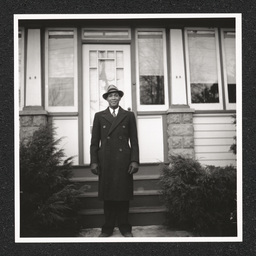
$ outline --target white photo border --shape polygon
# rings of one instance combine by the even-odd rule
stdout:
[[[104,242],[108,243],[133,242],[217,242],[243,242],[243,228],[242,221],[243,217],[242,210],[242,192],[243,188],[242,183],[242,30],[242,13],[227,13],[214,14],[210,13],[190,14],[180,13],[182,14],[14,14],[13,19],[14,17],[14,122],[15,124],[14,131],[15,153],[14,151],[15,161],[15,178],[14,182],[15,208],[15,242],[18,243],[100,243]],[[49,19],[53,20],[70,19],[126,19],[159,19],[163,18],[177,19],[190,18],[235,18],[236,40],[236,66],[237,71],[236,75],[237,87],[237,91],[236,95],[237,99],[236,111],[237,119],[237,175],[237,237],[142,237],[124,238],[120,237],[98,238],[75,237],[55,238],[56,237],[48,238],[41,237],[39,238],[28,238],[20,237],[20,204],[19,195],[20,191],[19,174],[19,92],[18,47],[18,24],[20,20],[45,20]]]

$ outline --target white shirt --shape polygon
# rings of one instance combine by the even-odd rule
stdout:
[[[119,107],[115,108],[117,109],[113,109],[109,107],[109,109],[112,116],[114,110],[115,110],[115,112],[116,116],[117,116],[119,109]]]

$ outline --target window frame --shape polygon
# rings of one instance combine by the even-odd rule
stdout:
[[[236,103],[229,103],[228,94],[228,88],[227,75],[226,62],[225,55],[224,38],[224,33],[228,31],[229,32],[234,32],[235,34],[235,47],[236,45],[236,32],[234,28],[222,28],[221,31],[221,45],[222,51],[221,51],[223,59],[223,80],[224,84],[225,100],[226,109],[229,110],[235,110],[236,108]],[[237,92],[237,78],[236,80],[236,94]],[[235,63],[236,61],[236,54],[235,56]]]
[[[114,27],[107,28],[101,27],[85,27],[81,29],[82,41],[86,42],[87,43],[89,41],[98,41],[102,42],[107,41],[107,42],[116,41],[131,41],[131,28],[125,27],[120,28]],[[127,37],[125,36],[115,36],[117,35],[109,36],[105,36],[104,33],[109,32],[122,32],[120,31],[127,32]],[[103,36],[101,35],[96,36],[98,35],[85,36],[85,34],[86,32],[103,33]]]
[[[137,99],[137,110],[145,112],[146,111],[164,111],[168,110],[169,106],[169,93],[167,66],[167,51],[166,34],[166,30],[163,28],[137,28],[135,30],[136,59],[136,64],[137,62],[136,69],[136,81],[137,87],[136,85]],[[138,48],[139,50],[138,43],[138,32],[162,32],[163,34],[163,61],[164,81],[164,94],[165,104],[161,105],[156,104],[148,105],[144,105],[140,104],[140,80],[139,75],[140,77],[139,70],[139,57]]]
[[[20,61],[22,61],[21,62],[20,71],[18,72],[19,78],[19,94],[20,92],[19,99],[19,109],[21,112],[25,105],[25,89],[24,85],[25,83],[24,78],[25,80],[25,73],[24,75],[25,69],[25,57],[24,59],[25,53],[25,31],[24,27],[20,27],[18,31],[18,33],[21,33],[21,39],[20,41],[18,36],[18,44],[21,44],[21,60],[19,58],[19,56],[20,52],[18,54],[18,61]],[[20,45],[18,45],[18,46],[19,52],[20,50]]]
[[[45,109],[50,112],[77,112],[78,110],[78,46],[77,41],[78,43],[77,34],[78,36],[77,29],[78,28],[66,28],[68,27],[62,28],[57,28],[55,27],[53,28],[50,27],[45,29]],[[49,106],[48,103],[49,103],[48,98],[49,75],[49,31],[70,31],[71,29],[74,33],[74,38],[73,36],[74,42],[74,106]]]
[[[185,48],[185,54],[187,85],[187,91],[188,95],[187,96],[189,105],[196,110],[223,110],[224,107],[223,102],[223,89],[221,71],[220,49],[219,45],[219,41],[218,28],[195,27],[194,27],[186,27],[185,29],[184,27]],[[193,30],[202,31],[214,31],[215,39],[216,54],[217,70],[218,85],[219,93],[219,103],[192,103],[191,100],[191,93],[190,74],[189,55],[188,38],[188,34],[187,32]]]

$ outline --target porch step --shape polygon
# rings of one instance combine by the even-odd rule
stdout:
[[[166,211],[166,208],[162,206],[163,207],[130,207],[129,212],[129,216],[130,222],[132,226],[137,226],[156,225],[160,225],[164,224]],[[104,222],[104,218],[103,209],[90,209],[86,210],[83,210],[79,212],[81,220],[81,224],[83,228],[87,228],[100,227],[102,226]]]
[[[139,170],[135,175],[134,173],[134,177],[137,176],[144,175],[148,176],[149,175],[153,175],[160,174],[160,163],[158,164],[146,164],[140,165]],[[96,177],[91,171],[89,166],[87,165],[83,166],[74,166],[72,171],[73,175],[73,177]]]
[[[137,191],[151,190],[155,189],[155,190],[159,188],[159,175],[135,175],[134,178],[134,190]],[[79,187],[84,185],[88,185],[88,187],[86,191],[91,192],[98,191],[98,177],[96,176],[92,177],[74,177],[71,179],[74,183],[79,185]]]
[[[148,190],[144,191],[134,191],[134,196],[133,200],[130,201],[130,206],[133,207],[138,207],[142,206],[149,207],[154,207],[159,206],[160,208],[163,204],[160,194],[158,190]],[[86,210],[87,209],[98,209],[103,208],[103,202],[98,199],[98,192],[87,192],[80,196],[80,199]]]
[[[160,170],[159,164],[148,164],[140,166],[139,172],[133,175],[134,183],[134,198],[130,202],[130,213],[129,215],[130,221],[133,226],[160,225],[164,224],[166,211],[159,192],[160,188],[159,184]],[[79,212],[82,228],[93,228],[100,227],[104,224],[103,202],[98,199],[98,177],[91,173],[89,166],[78,166],[74,168],[72,181],[80,187],[86,185],[88,186],[84,194],[79,197],[81,201],[84,209]]]

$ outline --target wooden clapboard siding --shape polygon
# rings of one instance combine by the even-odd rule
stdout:
[[[203,149],[203,153],[215,153],[224,152],[229,152],[230,148],[230,145],[204,145],[206,146],[201,146],[196,148],[195,151],[197,153],[202,153],[200,150],[201,149]],[[198,150],[200,151],[197,151]]]
[[[234,141],[234,137],[236,134],[236,128],[233,123],[232,114],[195,114],[193,119],[194,127],[194,142],[196,158],[204,165],[208,165],[223,166],[233,164],[231,165],[236,165],[236,156],[230,151],[230,147]]]
[[[213,138],[203,139],[199,139],[195,140],[195,146],[205,146],[203,145],[207,146],[211,145],[212,146],[227,145],[231,145],[232,144],[234,140],[233,141],[233,137],[231,138]]]

